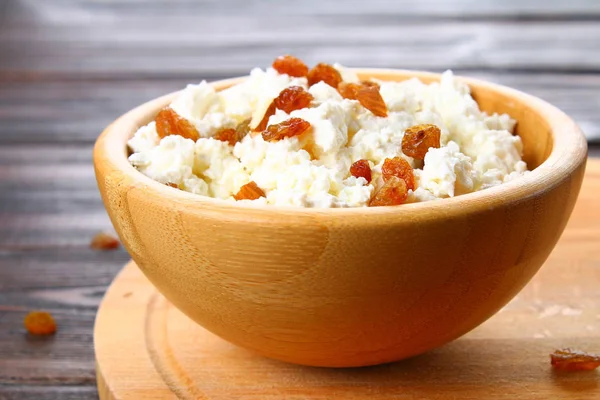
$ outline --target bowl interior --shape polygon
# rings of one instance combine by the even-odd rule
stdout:
[[[553,147],[552,130],[548,121],[538,112],[532,109],[531,102],[522,97],[515,97],[513,93],[491,90],[487,87],[477,85],[467,80],[473,97],[479,105],[480,109],[488,113],[507,114],[517,122],[515,133],[521,137],[523,144],[523,159],[527,163],[528,169],[533,170],[543,163],[551,154]],[[423,82],[428,83],[439,81],[439,76],[431,74],[420,74],[416,76]],[[411,76],[395,76],[388,80],[400,81],[410,79]],[[362,79],[368,79],[372,74],[358,74]]]
[[[553,143],[551,131],[548,121],[543,118],[539,113],[532,111],[530,107],[519,99],[509,97],[502,93],[495,93],[488,91],[483,91],[473,88],[472,94],[482,110],[491,113],[496,112],[501,114],[505,113],[509,115],[518,122],[515,129],[515,133],[521,137],[523,144],[523,158],[530,170],[535,169],[547,159],[551,153],[553,148]]]
[[[463,214],[467,208],[472,211],[504,204],[509,201],[517,201],[535,192],[550,190],[554,184],[570,174],[585,160],[587,146],[584,136],[569,117],[548,103],[516,90],[480,80],[456,76],[470,87],[471,93],[481,109],[489,113],[506,113],[517,121],[516,132],[523,141],[523,158],[532,173],[509,182],[486,190],[447,199],[443,202],[433,202],[413,203],[391,210],[385,207],[369,210],[369,214],[388,214],[392,217],[401,218],[403,214],[410,213],[412,218],[420,218],[415,212],[422,209],[447,216]],[[199,212],[205,212],[208,206],[216,212],[234,211],[251,207],[245,205],[233,204],[217,199],[203,197],[180,191],[173,191],[138,172],[127,160],[128,153],[126,143],[138,128],[152,120],[160,109],[170,103],[179,92],[175,92],[150,101],[129,112],[106,129],[96,146],[98,158],[96,164],[103,164],[123,173],[130,181],[144,184],[147,189],[167,198],[185,202]],[[416,78],[426,83],[440,81],[440,74],[417,71],[370,69],[354,69],[361,79],[373,78],[382,80],[399,81]],[[343,215],[360,219],[364,211],[354,208],[334,209],[302,209],[300,213]],[[246,76],[214,82],[215,89],[219,91],[244,81]],[[252,209],[264,214],[264,218],[270,218],[273,206],[253,206]],[[295,208],[278,207],[279,212],[290,215],[297,215],[299,210]]]
[[[478,104],[481,110],[490,113],[507,114],[517,122],[514,133],[521,137],[523,144],[523,160],[527,163],[528,169],[533,170],[543,163],[551,154],[553,147],[552,129],[548,121],[538,112],[532,109],[531,103],[520,97],[515,97],[513,93],[508,93],[490,90],[486,87],[475,85],[467,80],[471,90],[471,94]],[[439,75],[426,73],[410,74],[411,73],[390,75],[377,71],[358,72],[360,79],[376,78],[393,81],[401,81],[410,79],[415,76],[425,83],[439,82]],[[245,78],[235,78],[215,83],[217,90],[222,90],[241,82]],[[149,122],[154,118],[153,114],[144,124]],[[131,137],[136,131],[131,131],[127,138]],[[173,94],[167,97],[172,101]],[[127,155],[131,153],[126,149]]]

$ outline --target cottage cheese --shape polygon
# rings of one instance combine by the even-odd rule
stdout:
[[[519,137],[512,134],[515,123],[508,115],[489,115],[479,110],[466,85],[455,80],[450,70],[443,74],[440,82],[427,85],[416,79],[399,82],[379,81],[381,94],[390,114],[385,118],[375,116],[356,101],[343,99],[335,89],[322,82],[308,88],[306,78],[292,78],[270,68],[266,70],[253,69],[247,81],[217,93],[207,82],[189,86],[172,102],[171,107],[195,126],[201,136],[196,142],[179,136],[170,136],[159,139],[154,121],[140,128],[128,143],[131,153],[129,160],[139,171],[159,182],[177,185],[180,189],[197,194],[231,201],[242,185],[254,181],[267,195],[251,203],[305,207],[365,207],[381,181],[381,166],[386,158],[404,157],[414,169],[416,189],[409,192],[408,202],[416,202],[451,197],[480,190],[501,184],[526,173],[528,167],[522,160],[522,143]],[[269,124],[279,123],[291,117],[299,117],[311,123],[311,131],[304,135],[273,142],[265,142],[260,135],[248,135],[234,146],[211,138],[219,129],[235,127],[244,120],[252,119],[251,126],[258,124],[272,100],[288,86],[302,86],[315,97],[311,107],[287,113],[280,110],[270,117]],[[430,148],[423,161],[417,161],[401,153],[402,139],[407,128],[422,123],[435,124],[441,129],[441,148]],[[371,182],[349,175],[350,164],[359,159],[368,159],[374,176]],[[335,64],[345,81],[357,82],[358,78],[353,71]]]

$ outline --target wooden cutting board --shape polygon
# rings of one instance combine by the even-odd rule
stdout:
[[[328,369],[297,366],[266,359],[232,345],[208,332],[187,318],[160,295],[131,261],[119,275],[110,288],[99,310],[94,333],[100,399],[240,399],[252,400],[275,399],[528,399],[600,399],[600,372],[558,373],[550,368],[549,353],[557,348],[573,347],[592,352],[600,352],[600,161],[590,161],[580,196],[572,217],[557,247],[541,270],[521,293],[494,317],[459,340],[420,356],[401,362],[373,367],[346,369]]]

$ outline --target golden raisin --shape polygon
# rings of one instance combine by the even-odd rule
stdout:
[[[299,59],[293,56],[289,55],[286,55],[276,58],[271,66],[280,74],[286,74],[292,77],[305,77],[308,73],[308,67]]]
[[[273,101],[269,106],[266,111],[265,114],[260,122],[254,129],[255,132],[264,131],[266,128],[270,117],[275,114],[276,110],[275,102]]]
[[[199,134],[195,127],[186,119],[182,117],[169,107],[166,107],[160,111],[156,117],[156,129],[159,137],[163,138],[172,135],[178,135],[195,141],[199,139]]]
[[[293,117],[280,123],[268,126],[266,130],[262,132],[262,136],[265,141],[277,141],[287,137],[299,136],[307,131],[311,128],[311,124],[307,121],[300,118]]]
[[[106,233],[100,232],[93,237],[90,243],[90,248],[97,250],[112,250],[118,248],[120,244],[119,240],[113,236]]]
[[[234,195],[234,199],[238,201],[241,200],[253,200],[257,199],[261,197],[265,197],[264,191],[258,187],[258,185],[254,181],[250,181],[250,182],[242,186],[238,192],[238,193]]]
[[[322,81],[331,86],[337,88],[339,84],[342,80],[341,74],[332,66],[328,64],[324,63],[319,63],[309,71],[307,77],[309,86],[311,86],[321,81]]]
[[[404,180],[407,186],[407,189],[411,190],[415,190],[415,181],[413,169],[408,162],[404,158],[400,157],[394,157],[393,159],[387,158],[385,160],[382,167],[382,172],[383,180],[386,181],[392,176],[395,176],[399,178]]]
[[[178,189],[179,187],[176,183],[168,182],[165,184],[170,187]]]
[[[57,329],[56,323],[54,319],[50,313],[41,311],[33,311],[28,313],[24,319],[24,325],[28,332],[33,335],[50,335],[55,333]]]
[[[579,351],[567,348],[567,349],[556,350],[554,353],[550,354],[551,361],[551,365],[556,369],[567,371],[590,371],[600,367],[600,356]]]
[[[379,88],[374,86],[361,86],[357,92],[357,99],[361,105],[370,111],[375,115],[379,117],[387,117],[387,107],[384,101],[379,92]]]
[[[362,80],[360,84],[365,87],[375,87],[379,89],[380,87],[381,86],[377,83],[372,81],[366,80]]]
[[[291,86],[281,91],[277,98],[276,97],[274,101],[276,108],[280,109],[284,111],[288,114],[295,110],[296,110],[308,107],[314,98],[312,95],[303,88],[298,86]]]
[[[362,87],[360,84],[347,82],[340,82],[337,88],[339,93],[343,98],[353,100],[357,100],[358,94],[359,89]]]
[[[251,121],[251,117],[239,123],[235,129],[231,128],[224,128],[220,130],[214,135],[214,139],[226,142],[233,146],[240,141],[248,134],[250,130],[249,126]]]
[[[421,124],[408,128],[405,132],[402,142],[402,152],[408,156],[416,159],[423,160],[429,148],[440,148],[440,141],[441,131],[436,125],[430,124]]]
[[[371,169],[368,161],[364,159],[360,159],[352,164],[350,168],[350,172],[352,176],[357,177],[362,177],[368,181],[366,182],[371,182],[372,176]]]
[[[379,189],[370,200],[369,205],[370,207],[379,206],[390,206],[403,204],[406,200],[408,195],[408,189],[405,181],[395,176],[390,176]]]
[[[245,120],[238,124],[236,128],[236,141],[238,142],[242,140],[250,131],[250,128],[251,118]]]
[[[232,128],[224,128],[217,131],[213,137],[213,138],[224,142],[228,142],[231,146],[235,145],[236,141],[236,130]]]

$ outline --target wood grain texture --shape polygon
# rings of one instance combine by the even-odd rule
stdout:
[[[205,76],[200,71],[179,78],[108,80],[70,79],[54,81],[22,80],[0,83],[0,144],[17,143],[25,144],[54,143],[68,144],[93,142],[104,128],[118,116],[151,99],[183,88],[186,84],[204,79],[215,80],[229,77],[217,71]],[[596,112],[600,107],[600,75],[577,75],[546,73],[537,74],[519,73],[489,73],[478,71],[459,71],[455,72],[512,87],[541,98],[560,108],[578,123],[588,138],[600,140],[600,115]],[[29,107],[34,107],[38,111],[32,115]],[[248,74],[247,70],[239,74]]]
[[[50,385],[39,386],[31,385],[8,385],[4,386],[0,383],[0,399],[5,400],[36,399],[37,400],[85,400],[89,399],[98,400],[98,394],[95,385],[89,384],[86,386],[58,385],[54,386]]]
[[[575,124],[564,114],[544,101],[507,88],[476,80],[465,80],[483,111],[507,113],[517,120],[517,132],[523,141],[524,159],[532,171],[518,180],[486,190],[442,201],[363,209],[276,209],[271,206],[244,206],[173,190],[139,173],[127,161],[126,142],[138,127],[148,123],[174,96],[163,97],[144,104],[114,122],[99,138],[94,149],[94,167],[103,201],[114,226],[129,253],[149,279],[175,305],[202,326],[232,342],[273,358],[301,364],[323,366],[358,366],[380,364],[416,355],[453,339],[479,325],[515,295],[535,273],[551,251],[567,221],[579,191],[587,153],[585,139]],[[410,71],[356,70],[362,79],[403,80],[414,76],[428,83],[439,79],[439,75]],[[213,83],[217,90],[239,83],[239,79]]]
[[[504,18],[521,19],[525,18],[572,19],[599,18],[600,14],[600,5],[590,0],[574,0],[567,2],[560,1],[530,0],[526,2],[515,0],[508,0],[500,2],[493,0],[455,0],[451,1],[439,0],[424,0],[417,2],[409,0],[398,0],[391,5],[387,0],[373,0],[368,3],[355,0],[348,0],[343,7],[334,3],[309,1],[298,3],[287,0],[274,2],[255,0],[230,0],[226,1],[204,0],[170,0],[167,8],[164,0],[121,0],[117,1],[93,0],[63,0],[39,4],[34,0],[10,0],[4,3],[12,4],[16,15],[22,20],[36,18],[26,11],[34,9],[36,14],[53,16],[53,20],[97,17],[103,19],[115,18],[122,14],[135,14],[145,17],[156,17],[160,12],[174,17],[196,13],[245,15],[249,14],[288,15],[292,14],[311,15],[374,15],[391,14],[403,18],[423,17],[432,19],[445,18],[459,19],[464,18]],[[143,1],[144,7],[139,7]]]
[[[0,48],[7,56],[0,59],[0,70],[9,77],[39,74],[79,75],[90,73],[102,76],[171,76],[181,74],[208,75],[216,70],[228,76],[237,76],[258,65],[269,65],[274,54],[293,53],[313,65],[322,60],[336,60],[348,66],[418,69],[440,71],[448,68],[464,70],[555,71],[598,73],[600,60],[596,38],[600,35],[600,25],[594,21],[571,22],[537,22],[529,26],[513,22],[432,22],[430,27],[421,21],[407,22],[381,16],[373,18],[352,16],[335,18],[294,16],[294,23],[301,27],[303,34],[299,35],[289,28],[290,21],[263,16],[222,17],[218,16],[191,16],[171,21],[160,18],[154,21],[121,19],[117,22],[91,24],[77,41],[67,40],[81,32],[81,27],[66,22],[57,26],[48,25],[32,31],[24,24],[9,25],[0,36]],[[221,26],[237,27],[225,33]],[[145,46],[138,46],[143,35]],[[249,32],[247,26],[257,27]],[[191,29],[181,29],[182,24]],[[532,49],[544,48],[543,52]]]
[[[86,245],[96,231],[111,228],[94,184],[91,163],[91,141],[113,119],[137,104],[203,78],[213,80],[246,73],[250,66],[264,65],[281,52],[294,52],[319,61],[333,57],[352,65],[367,65],[367,57],[386,67],[396,65],[440,69],[451,66],[458,72],[513,86],[544,98],[572,115],[589,136],[600,132],[597,109],[598,45],[594,35],[600,12],[600,3],[594,0],[549,1],[433,0],[389,2],[382,0],[344,2],[344,8],[333,2],[309,0],[300,3],[251,1],[143,0],[85,0],[2,0],[0,4],[0,348],[0,399],[96,399],[91,344],[92,313],[109,279],[128,258],[124,250],[114,253],[92,253]],[[30,307],[69,313],[68,323],[62,323],[62,330],[71,340],[58,340],[41,350],[34,341],[21,341],[21,318]],[[283,35],[280,21],[270,28],[269,23],[290,15],[291,8],[316,34],[306,34],[304,27]],[[325,37],[334,27],[365,32],[364,39],[339,31]],[[398,24],[416,31],[411,40],[389,36],[407,31]],[[206,29],[194,26],[212,19],[210,37],[199,37]],[[441,33],[452,39],[435,42],[434,36]],[[243,51],[245,60],[231,55],[233,51]],[[590,147],[590,154],[600,156],[600,148]],[[57,354],[65,354],[60,363],[53,361]],[[157,62],[156,51],[168,58]],[[155,26],[164,25],[162,38]],[[497,57],[506,57],[497,64],[492,64]],[[243,48],[235,43],[243,36]]]
[[[79,246],[87,247],[92,234],[102,230],[110,230],[111,227],[101,203],[95,182],[91,162],[91,145],[82,146],[74,144],[59,147],[54,145],[0,145],[0,245],[2,249],[16,249],[52,248],[56,253],[68,251],[68,247]]]
[[[316,1],[288,4],[269,2],[186,2],[170,7],[154,2],[156,13],[134,1],[106,6],[99,2],[70,1],[62,4],[21,0],[11,6],[0,31],[0,70],[7,76],[49,74],[76,75],[91,73],[107,76],[135,76],[142,74],[158,76],[196,73],[206,75],[218,71],[229,76],[237,76],[258,65],[267,65],[275,55],[292,52],[311,64],[333,59],[351,66],[439,70],[448,68],[463,69],[593,72],[600,71],[600,46],[596,39],[600,34],[600,25],[589,16],[597,15],[597,4],[589,2],[571,6],[561,5],[549,6],[540,0],[528,5],[501,6],[489,1],[478,7],[475,1],[443,5],[443,1],[432,1],[430,5],[405,2],[392,7],[384,1],[338,6]],[[516,18],[521,14],[547,16],[571,9],[573,20],[540,19],[524,23]],[[461,15],[478,15],[475,19],[460,19]],[[502,10],[514,19],[502,19]],[[452,18],[433,18],[429,16],[444,15]]]
[[[95,329],[95,341],[102,400],[135,398],[164,399],[176,398],[175,393],[182,399],[269,399],[274,398],[323,399],[335,398],[354,399],[414,399],[418,398],[439,399],[515,399],[592,400],[600,390],[600,376],[597,372],[562,374],[551,371],[548,354],[557,348],[570,346],[600,353],[597,337],[600,333],[600,295],[598,291],[600,256],[596,248],[600,235],[600,215],[595,208],[600,192],[600,161],[589,162],[580,196],[564,234],[544,266],[519,295],[491,319],[459,340],[421,356],[397,363],[368,368],[336,370],[300,367],[266,359],[236,347],[211,334],[186,317],[161,296],[134,264],[129,264],[115,281],[102,304]]]

